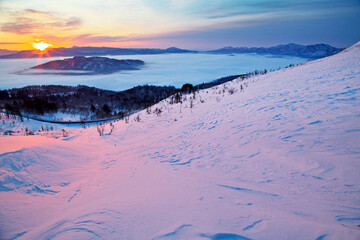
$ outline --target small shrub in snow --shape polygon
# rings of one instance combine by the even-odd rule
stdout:
[[[158,116],[160,116],[162,112],[163,111],[159,108],[156,108],[154,111],[154,113]]]
[[[105,129],[105,125],[100,123],[101,124],[97,125],[97,130],[100,136],[103,136],[104,134]]]
[[[134,119],[135,122],[140,122],[141,119],[139,113]]]
[[[68,137],[68,134],[66,130],[64,129],[62,129],[63,137]]]
[[[110,130],[109,135],[111,135],[115,127],[116,126],[112,123],[110,123]]]
[[[14,132],[10,130],[8,130],[4,132],[4,135],[12,135]]]
[[[174,98],[174,103],[179,103],[180,102],[181,104],[182,95],[178,93],[177,93]]]
[[[129,116],[125,116],[124,119],[125,123],[129,123]]]
[[[151,107],[147,107],[146,110],[147,114],[151,114]]]
[[[193,100],[190,100],[190,104],[191,112],[194,105]]]
[[[34,135],[33,131],[28,129],[26,126],[25,130],[25,134],[26,136],[30,135]]]
[[[229,88],[231,89],[228,89],[229,94],[231,95],[235,93],[235,89],[233,88]]]

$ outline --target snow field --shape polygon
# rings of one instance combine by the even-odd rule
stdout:
[[[239,79],[193,94],[186,95],[182,103],[170,104],[169,98],[151,107],[151,115],[145,110],[130,117],[129,123],[116,122],[114,132],[110,135],[99,136],[95,127],[74,131],[69,138],[44,140],[41,136],[12,136],[0,137],[0,141],[9,147],[1,148],[0,237],[6,239],[229,239],[358,239],[360,219],[359,185],[360,153],[359,149],[360,135],[360,43],[351,48],[333,56],[290,68],[243,80]],[[161,109],[161,114],[154,114],[155,109]],[[138,114],[140,121],[134,121]],[[105,133],[109,131],[108,124]]]

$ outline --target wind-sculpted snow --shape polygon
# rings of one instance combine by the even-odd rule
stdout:
[[[106,124],[105,135],[100,137],[95,127],[73,131],[70,137],[63,139],[51,139],[47,142],[38,136],[27,136],[35,142],[30,144],[18,136],[7,136],[8,140],[18,138],[24,148],[9,146],[9,151],[2,150],[0,157],[1,170],[0,239],[206,239],[360,239],[360,207],[360,149],[360,49],[359,44],[336,55],[279,71],[247,79],[240,79],[192,94],[184,95],[181,102],[170,104],[173,100],[167,99],[148,109],[131,116],[129,123],[116,121],[113,133],[109,136],[110,126]]]

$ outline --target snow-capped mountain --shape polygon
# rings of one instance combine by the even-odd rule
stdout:
[[[359,239],[360,209],[359,197],[360,177],[360,42],[336,55],[264,75],[245,79],[240,78],[212,88],[181,96],[180,102],[169,98],[131,117],[128,123],[121,121],[105,126],[105,136],[100,136],[96,127],[69,131],[70,137],[56,139],[43,136],[24,136],[0,137],[1,239],[259,239]]]

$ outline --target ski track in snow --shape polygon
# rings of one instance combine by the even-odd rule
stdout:
[[[0,141],[9,146],[8,150],[1,148],[0,159],[0,239],[208,239],[212,240],[235,239],[360,239],[360,148],[360,43],[336,55],[294,67],[243,80],[239,79],[196,93],[192,109],[190,102],[193,94],[186,95],[182,103],[170,104],[166,99],[151,108],[162,108],[161,116],[140,112],[140,122],[133,121],[131,116],[130,123],[116,122],[113,134],[99,137],[95,127],[83,130],[73,131],[71,137],[62,139],[51,139],[44,136],[11,136],[1,137]]]

